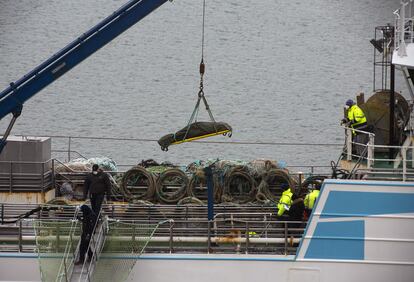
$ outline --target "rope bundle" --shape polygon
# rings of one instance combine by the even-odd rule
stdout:
[[[287,184],[294,193],[297,183],[286,169],[279,169],[275,161],[260,160],[251,162],[214,160],[205,162],[201,161],[190,164],[187,168],[187,173],[180,169],[171,167],[153,170],[139,166],[134,167],[124,174],[120,188],[123,195],[130,201],[146,200],[169,204],[204,204],[208,199],[206,180],[204,173],[204,168],[209,165],[213,171],[214,199],[215,203],[238,204],[243,204],[257,202],[264,204],[277,202],[282,192],[282,185]],[[315,176],[305,180],[302,187],[306,189],[310,185],[320,184],[325,177]]]
[[[176,203],[185,197],[187,193],[187,189],[189,181],[187,176],[181,169],[171,168],[161,173],[157,181],[156,189],[156,193],[158,197],[162,202],[171,204],[172,203]]]
[[[208,197],[206,180],[204,172],[202,169],[197,169],[193,174],[190,179],[189,184],[187,190],[187,194],[189,197],[196,198],[201,201],[206,201]],[[217,204],[221,201],[222,189],[222,184],[221,186],[217,174],[213,174],[214,192],[214,200]]]
[[[270,200],[274,202],[280,198],[276,195],[280,195],[282,192],[281,185],[286,184],[290,187],[293,194],[296,184],[288,173],[288,172],[282,169],[271,169],[266,172],[262,174],[261,180],[257,190],[256,199],[260,202],[265,202],[266,200]],[[271,191],[273,185],[275,191]]]
[[[249,172],[247,167],[239,165],[228,170],[224,177],[224,182],[222,200],[224,202],[234,202],[245,203],[254,200],[254,195],[256,191],[256,183],[254,179]]]
[[[135,166],[126,172],[122,178],[120,190],[125,197],[130,200],[148,200],[152,199],[155,193],[156,187],[156,180],[154,174],[150,173],[143,167],[139,166]],[[146,189],[142,187],[147,187]]]

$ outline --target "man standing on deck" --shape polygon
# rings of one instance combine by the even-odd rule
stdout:
[[[354,129],[361,129],[367,126],[367,120],[365,115],[361,108],[353,101],[353,100],[349,99],[346,102],[347,114],[347,118],[342,120],[344,124],[345,123],[349,123],[350,127]],[[355,132],[352,134],[356,134]]]
[[[367,121],[366,117],[364,113],[360,107],[352,100],[348,99],[345,106],[347,110],[346,115],[348,116],[342,120],[341,124],[345,124],[353,129],[355,129],[368,132]],[[354,145],[355,150],[358,155],[362,155],[364,151],[365,147],[364,145],[368,143],[368,135],[358,131],[352,130],[352,142],[360,144],[365,144],[363,145]]]
[[[104,200],[105,194],[109,195],[111,187],[110,181],[108,175],[101,170],[97,164],[92,165],[92,173],[88,175],[84,182],[84,195],[86,200],[89,194],[91,203],[92,211],[98,216],[100,211],[103,200]]]

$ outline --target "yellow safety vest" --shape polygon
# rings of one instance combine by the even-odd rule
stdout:
[[[286,209],[288,211],[292,203],[292,200],[291,200],[293,193],[292,193],[290,188],[289,188],[283,192],[281,197],[277,206],[278,208],[278,216],[282,216]]]
[[[348,112],[347,114],[348,120],[352,122],[351,127],[357,126],[358,125],[367,122],[367,120],[364,113],[361,108],[356,105],[352,105],[348,110]]]
[[[305,207],[309,209],[313,209],[315,203],[317,198],[318,198],[320,191],[318,190],[313,190],[313,191],[307,194],[304,200],[304,203]]]

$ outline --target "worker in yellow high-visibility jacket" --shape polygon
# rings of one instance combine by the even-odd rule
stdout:
[[[284,191],[281,196],[279,200],[279,202],[277,206],[278,208],[278,216],[282,216],[287,209],[287,211],[289,210],[292,203],[292,196],[293,194],[290,188],[287,184],[282,184],[281,187]]]
[[[314,190],[308,193],[305,197],[304,201],[305,209],[307,215],[308,217],[311,213],[311,209],[312,210],[319,195],[320,191],[320,185],[316,185]]]
[[[348,123],[351,128],[356,129],[360,129],[366,126],[367,124],[367,120],[365,115],[363,111],[353,100],[349,99],[346,102],[347,114],[347,118],[342,120],[343,123]],[[355,136],[355,131],[353,133]]]
[[[351,128],[356,130],[352,130],[352,140],[353,144],[352,148],[354,153],[358,155],[363,155],[366,150],[366,145],[369,141],[369,137],[368,133],[370,130],[367,124],[367,119],[363,110],[352,100],[350,99],[346,101],[346,106],[347,110],[346,115],[347,117],[342,120],[342,124],[345,124]]]

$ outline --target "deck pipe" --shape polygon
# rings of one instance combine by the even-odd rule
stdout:
[[[208,192],[208,220],[210,221],[214,219],[214,190],[213,175],[211,167],[207,167],[203,169],[206,177],[206,181]]]
[[[222,236],[220,237],[212,237],[211,240],[212,243],[228,244],[241,243],[246,243],[247,239],[250,243],[261,244],[268,244],[272,243],[277,244],[284,244],[287,240],[283,237],[275,238],[235,237],[230,237]],[[171,240],[175,243],[208,243],[208,236],[174,236]],[[15,236],[9,235],[11,236],[2,236],[1,238],[3,243],[18,243],[20,240],[22,245],[25,242],[36,242],[36,236],[32,235],[24,235],[19,239]],[[145,237],[136,236],[134,240],[143,242],[147,241],[153,243],[167,243],[171,241],[170,236],[154,237],[149,238]],[[106,236],[106,241],[119,242],[132,242],[132,236]],[[54,242],[58,239],[56,236],[42,236],[42,241],[47,241]],[[60,236],[59,239],[62,242],[66,242],[71,237],[66,235],[64,236]],[[297,237],[293,237],[291,240],[292,243],[300,243],[301,238]]]
[[[390,78],[390,101],[389,105],[390,109],[389,123],[389,145],[392,146],[397,145],[394,140],[395,130],[394,125],[395,127],[395,119],[394,121],[395,115],[395,65],[391,63]],[[389,152],[389,159],[393,159],[394,155],[394,149],[390,147]]]

